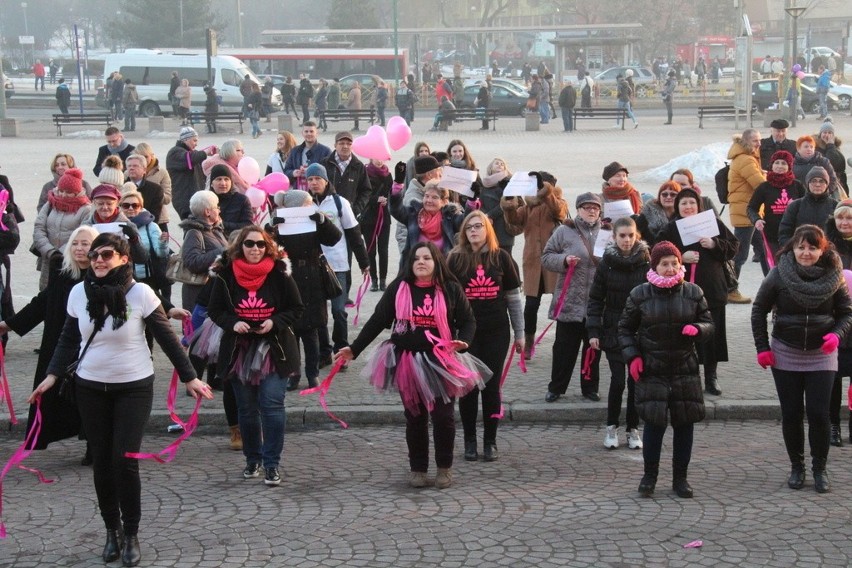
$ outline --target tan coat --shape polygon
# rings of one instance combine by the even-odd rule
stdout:
[[[519,199],[508,198],[500,201],[508,231],[518,233],[523,232],[525,241],[522,258],[522,266],[524,294],[528,296],[538,296],[542,278],[544,293],[553,294],[556,285],[557,274],[544,269],[541,263],[541,255],[554,229],[568,217],[568,204],[562,197],[562,190],[545,182],[543,189],[539,190],[536,202],[519,205]]]
[[[752,225],[746,213],[747,206],[756,188],[767,179],[761,168],[759,150],[750,152],[742,145],[740,137],[736,137],[727,155],[730,165],[730,169],[728,177],[728,196],[731,224],[735,227],[748,227]]]

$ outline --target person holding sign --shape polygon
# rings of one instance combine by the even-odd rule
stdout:
[[[605,204],[609,202],[628,200],[634,214],[640,214],[643,204],[641,196],[637,189],[633,185],[629,183],[628,178],[629,173],[626,167],[617,162],[612,162],[604,168],[602,176],[604,181],[602,188],[603,202]]]
[[[586,324],[586,313],[590,291],[599,260],[593,256],[593,246],[602,227],[601,220],[602,200],[600,196],[589,192],[579,195],[576,201],[577,217],[567,220],[555,230],[545,246],[541,257],[542,267],[559,274],[549,314],[550,319],[556,320],[556,335],[553,345],[553,360],[551,378],[545,398],[546,402],[553,402],[566,393],[581,346],[584,353],[590,346]],[[584,398],[593,401],[599,401],[598,387],[599,379],[599,359],[595,358],[591,372],[591,380],[581,380],[581,391]],[[560,307],[558,298],[562,297],[563,286],[567,289]]]
[[[513,176],[505,160],[499,157],[492,160],[486,169],[486,175],[482,180],[482,189],[480,195],[482,206],[482,211],[486,213],[491,221],[500,247],[511,255],[516,233],[509,232],[500,204],[504,190]]]
[[[721,394],[717,378],[717,363],[728,361],[726,333],[726,308],[728,293],[723,264],[735,256],[739,246],[738,240],[725,224],[709,212],[702,212],[702,201],[695,189],[682,189],[675,199],[675,218],[660,235],[662,239],[674,243],[683,255],[683,264],[686,265],[687,280],[701,286],[714,323],[713,340],[705,343],[699,349],[699,360],[704,364],[705,392],[717,396]],[[708,214],[711,218],[697,230],[714,236],[703,236],[692,233],[686,234],[688,229],[680,227],[678,221],[692,218],[701,214]]]
[[[613,223],[614,241],[606,248],[595,275],[589,295],[586,325],[591,347],[605,352],[611,371],[611,380],[608,398],[607,423],[604,446],[610,450],[619,446],[618,429],[622,398],[626,382],[628,391],[626,421],[628,445],[630,449],[642,449],[641,435],[638,430],[639,420],[635,405],[634,381],[626,381],[626,367],[628,361],[624,360],[618,340],[618,322],[631,290],[646,281],[650,257],[648,247],[641,239],[634,220],[624,216]]]
[[[458,204],[449,202],[449,191],[440,186],[440,182],[430,181],[425,185],[422,203],[415,201],[407,207],[402,205],[402,199],[399,193],[391,195],[391,213],[395,219],[407,227],[407,234],[406,245],[400,257],[400,267],[405,267],[410,252],[417,243],[425,241],[432,242],[445,256],[455,244],[455,239],[464,218],[464,213]]]

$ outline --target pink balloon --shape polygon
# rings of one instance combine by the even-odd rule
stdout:
[[[245,155],[238,163],[237,170],[239,174],[248,185],[255,185],[260,177],[260,168],[258,163],[255,159]]]
[[[387,133],[381,126],[373,125],[367,131],[365,135],[357,137],[353,142],[352,147],[352,151],[360,156],[368,159],[387,160],[391,158],[391,150],[388,141]]]
[[[846,282],[847,287],[849,291],[850,295],[852,295],[852,271],[846,269],[842,271]]]
[[[245,194],[253,208],[258,208],[262,206],[266,201],[267,197],[267,193],[262,190],[254,186],[247,189]]]
[[[410,141],[412,134],[410,127],[402,117],[398,116],[394,116],[388,120],[386,129],[389,146],[395,151],[401,149]]]
[[[280,172],[272,172],[253,185],[262,190],[269,195],[273,195],[279,191],[285,191],[289,189],[290,185],[289,177]]]

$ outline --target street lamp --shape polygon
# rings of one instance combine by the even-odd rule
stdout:
[[[793,37],[792,39],[793,45],[792,44],[791,60],[789,68],[791,71],[798,52],[798,37],[797,20],[807,9],[807,7],[799,7],[794,6],[785,8],[785,12],[793,19],[792,33]],[[796,127],[799,102],[799,92],[798,88],[794,88],[793,93],[793,99],[791,107],[791,126]],[[798,81],[797,77],[794,81]]]
[[[21,6],[23,11],[24,22],[25,26],[25,35],[29,35],[28,30],[27,8],[27,2],[21,2]]]

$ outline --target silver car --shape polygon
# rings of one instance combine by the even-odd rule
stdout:
[[[632,70],[633,74],[633,81],[635,88],[635,96],[641,98],[647,97],[650,92],[652,92],[656,84],[655,78],[652,72],[649,68],[636,66],[621,66],[607,69],[593,77],[595,84],[604,87],[615,89],[618,75],[626,76],[626,70]]]

